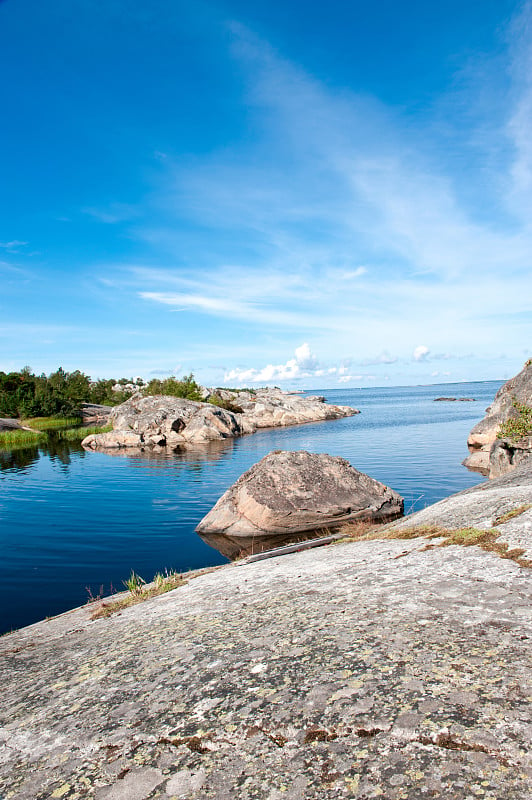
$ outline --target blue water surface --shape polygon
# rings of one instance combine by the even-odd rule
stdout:
[[[167,568],[179,571],[224,563],[226,559],[196,536],[194,528],[223,492],[247,469],[273,449],[306,450],[342,456],[359,469],[397,490],[404,497],[407,514],[483,480],[460,465],[467,453],[466,440],[471,427],[481,418],[502,381],[427,386],[368,389],[321,390],[329,402],[357,407],[362,414],[339,420],[270,430],[181,453],[134,455],[85,452],[80,446],[58,443],[0,455],[0,634],[86,603],[89,596],[121,589],[132,568],[146,579]],[[475,402],[433,402],[439,396],[475,398]]]

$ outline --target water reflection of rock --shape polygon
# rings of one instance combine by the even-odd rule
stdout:
[[[277,534],[244,537],[246,536],[231,537],[230,535],[213,533],[202,533],[198,531],[200,538],[207,544],[232,561],[285,545],[307,541],[327,535],[330,531],[321,529],[313,531],[307,531],[303,533],[295,533],[283,535]]]
[[[183,463],[189,468],[200,467],[203,463],[217,461],[228,455],[235,446],[235,441],[231,439],[206,442],[201,444],[182,446],[172,449],[162,446],[157,446],[149,449],[137,448],[118,449],[105,451],[106,456],[139,460],[151,467],[167,467],[169,462],[176,463]]]

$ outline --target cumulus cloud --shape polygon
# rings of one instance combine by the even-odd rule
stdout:
[[[304,343],[295,350],[295,357],[288,360],[285,364],[277,365],[270,364],[260,369],[253,368],[247,369],[236,368],[226,372],[223,379],[227,382],[254,383],[270,383],[274,381],[282,381],[293,380],[310,377],[320,377],[331,371],[320,366],[318,360],[312,353],[308,343]]]
[[[413,355],[413,359],[418,362],[426,361],[429,355],[430,351],[428,347],[424,345],[418,345],[414,350]]]

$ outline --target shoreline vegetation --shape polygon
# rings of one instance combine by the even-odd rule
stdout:
[[[195,380],[192,374],[186,375],[179,379],[174,377],[163,380],[154,379],[146,383],[142,378],[94,379],[79,370],[68,372],[61,368],[48,375],[35,375],[30,367],[24,367],[21,371],[6,373],[0,370],[0,418],[17,419],[54,418],[82,418],[82,404],[87,403],[98,405],[116,406],[124,402],[137,392],[147,395],[164,394],[198,401],[202,401],[202,388]]]
[[[61,368],[48,375],[35,375],[29,366],[19,371],[7,373],[0,371],[0,418],[18,423],[18,427],[10,427],[5,431],[0,424],[0,450],[10,450],[35,446],[43,442],[51,430],[57,438],[67,441],[80,442],[88,435],[110,432],[113,425],[83,425],[83,404],[116,407],[137,394],[144,396],[164,395],[200,402],[206,402],[237,414],[243,410],[214,390],[205,399],[205,390],[196,381],[192,373],[181,378],[172,377],[161,380],[156,378],[146,383],[142,378],[94,379],[79,370],[68,372]],[[256,389],[248,389],[249,394],[255,394]]]

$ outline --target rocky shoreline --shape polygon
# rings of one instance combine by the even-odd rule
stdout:
[[[467,442],[470,454],[462,463],[469,469],[490,477],[497,477],[509,471],[532,455],[532,436],[524,436],[520,441],[500,435],[500,427],[507,421],[518,417],[518,403],[530,408],[532,404],[532,358],[516,376],[505,383],[498,391],[491,406],[487,407],[485,417],[471,429]]]
[[[357,410],[350,407],[329,405],[322,396],[304,396],[286,393],[276,389],[260,389],[254,392],[244,391],[232,392],[225,390],[216,394],[216,401],[238,410],[231,410],[209,402],[199,402],[168,396],[135,396],[111,411],[108,419],[113,425],[112,432],[88,435],[81,443],[86,449],[109,450],[123,448],[135,448],[140,449],[177,448],[231,438],[252,433],[261,428],[288,426],[342,418],[358,414]],[[206,390],[206,400],[213,396]]]
[[[424,797],[451,800],[523,800],[532,794],[530,674],[532,519],[532,458],[528,457],[502,475],[372,531],[373,540],[360,538],[254,562],[246,561],[187,576],[184,585],[102,619],[93,603],[0,638],[0,679],[4,688],[0,717],[0,797],[18,800],[322,800],[419,800]],[[468,542],[482,542],[481,529],[498,547],[463,546]],[[472,533],[471,539],[455,537],[464,544],[449,543],[448,531]],[[254,504],[264,488],[263,480],[249,496]]]
[[[335,800],[339,798],[417,800],[421,797],[496,800],[522,800],[530,795],[532,770],[528,757],[530,713],[530,572],[514,561],[476,547],[439,547],[437,539],[401,538],[387,540],[346,542],[244,565],[229,565],[189,579],[186,585],[104,619],[94,619],[89,605],[0,638],[0,677],[4,691],[0,719],[0,796],[20,800],[54,798],[104,800]],[[448,525],[490,524],[532,496],[532,467],[529,462],[504,477],[464,492],[391,526],[435,522]],[[503,540],[529,548],[532,542],[532,510],[526,509],[499,526]]]

